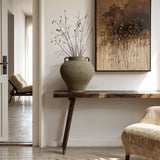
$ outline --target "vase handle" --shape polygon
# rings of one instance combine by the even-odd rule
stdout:
[[[65,62],[69,61],[69,57],[65,57],[64,59],[64,63]]]
[[[89,62],[90,62],[90,58],[89,57],[85,57],[85,60]]]

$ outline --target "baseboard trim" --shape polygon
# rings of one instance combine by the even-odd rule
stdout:
[[[32,146],[32,142],[0,142],[0,146],[26,146],[31,147]]]
[[[114,140],[113,139],[111,140],[84,140],[72,139],[68,141],[68,145],[66,146],[71,147],[122,147],[122,143],[120,139],[118,138]],[[63,144],[56,141],[52,141],[52,143],[47,143],[47,145],[45,146],[52,147],[63,146],[61,145]]]
[[[79,147],[83,146],[90,147],[92,146],[97,147],[118,147],[122,146],[122,145],[120,140],[71,140],[68,142],[68,146],[81,146]]]

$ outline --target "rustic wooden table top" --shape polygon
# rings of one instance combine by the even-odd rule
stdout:
[[[78,93],[72,93],[67,91],[59,90],[55,90],[53,94],[54,97],[57,98],[160,98],[160,90],[150,91],[133,91],[125,90],[127,91],[123,90],[124,91],[116,90],[100,90],[102,91],[96,90],[89,90],[84,92]]]

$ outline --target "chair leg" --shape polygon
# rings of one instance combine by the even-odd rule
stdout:
[[[10,104],[12,99],[12,95],[11,95],[9,100],[9,104]]]
[[[130,155],[126,155],[125,160],[129,160],[130,159]]]
[[[14,89],[12,89],[10,93],[10,97],[9,104],[10,104],[12,100],[12,96],[14,96]]]

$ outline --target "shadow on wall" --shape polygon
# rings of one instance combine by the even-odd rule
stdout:
[[[56,89],[60,90],[67,89],[67,88],[60,74],[60,68],[63,62],[62,63],[56,64],[51,66],[49,71],[48,76],[50,77],[54,76],[53,77],[52,79],[51,77],[49,83],[47,83],[47,88],[48,88],[52,89],[52,92],[54,87],[54,91]]]
[[[46,81],[46,87],[47,89],[45,93],[45,97],[47,97],[47,102],[45,102],[47,107],[49,111],[49,113],[46,113],[45,113],[47,121],[48,122],[53,122],[54,128],[55,129],[52,129],[52,133],[46,131],[46,141],[51,145],[55,146],[56,145],[60,146],[61,145],[64,129],[65,124],[64,122],[66,118],[66,111],[69,104],[67,100],[68,99],[54,99],[53,96],[53,91],[56,90],[66,90],[67,88],[60,74],[60,67],[63,62],[58,64],[58,61],[57,64],[51,66],[49,69],[48,75]],[[55,139],[51,141],[47,137],[52,137],[52,135],[57,135],[53,137],[55,138]],[[50,112],[51,113],[53,113],[51,116]],[[46,126],[48,125],[47,123]],[[49,127],[51,128],[53,127]]]

